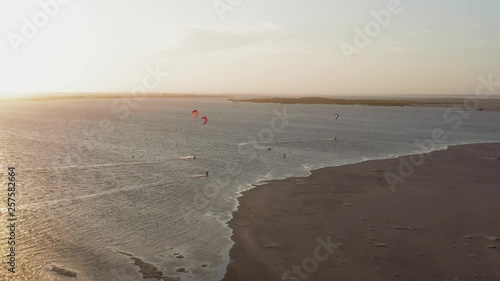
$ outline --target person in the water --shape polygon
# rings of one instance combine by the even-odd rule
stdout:
[[[206,171],[206,177],[208,177],[208,171]]]
[[[193,159],[196,159],[196,156],[193,156]]]

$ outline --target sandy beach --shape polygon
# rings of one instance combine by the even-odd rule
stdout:
[[[234,245],[230,253],[231,259],[224,281],[269,280],[340,280],[344,281],[379,280],[435,281],[500,280],[500,144],[455,145],[449,149],[428,154],[424,161],[406,181],[395,186],[393,193],[388,185],[383,173],[390,171],[397,174],[400,159],[379,160],[313,171],[309,177],[273,181],[245,192],[239,199],[241,205],[229,224],[232,229]]]

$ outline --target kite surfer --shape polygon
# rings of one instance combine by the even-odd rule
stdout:
[[[204,176],[208,177],[208,171],[206,171],[206,175]]]

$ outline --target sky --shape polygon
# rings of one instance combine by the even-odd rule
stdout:
[[[492,0],[309,0],[22,0],[1,0],[0,8],[0,97],[29,95],[34,92],[72,93],[77,92],[132,92],[143,86],[148,92],[301,95],[464,95],[472,93],[478,83],[478,77],[491,75],[500,81],[500,38],[498,28],[500,24],[500,1]],[[373,13],[380,15],[377,22]]]

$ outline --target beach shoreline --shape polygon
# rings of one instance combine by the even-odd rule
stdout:
[[[232,241],[236,242],[230,252],[230,261],[224,281],[266,280],[452,280],[456,277],[463,280],[500,280],[500,270],[497,266],[500,262],[500,226],[498,222],[500,204],[494,200],[500,196],[500,160],[500,143],[484,143],[453,146],[426,154],[424,163],[391,191],[384,176],[385,172],[398,173],[399,161],[410,156],[381,160],[372,160],[343,166],[323,168],[311,171],[310,177],[297,177],[270,181],[246,191],[238,198],[239,206],[228,225],[233,231]],[[323,255],[319,255],[318,245],[335,245],[323,249]]]

